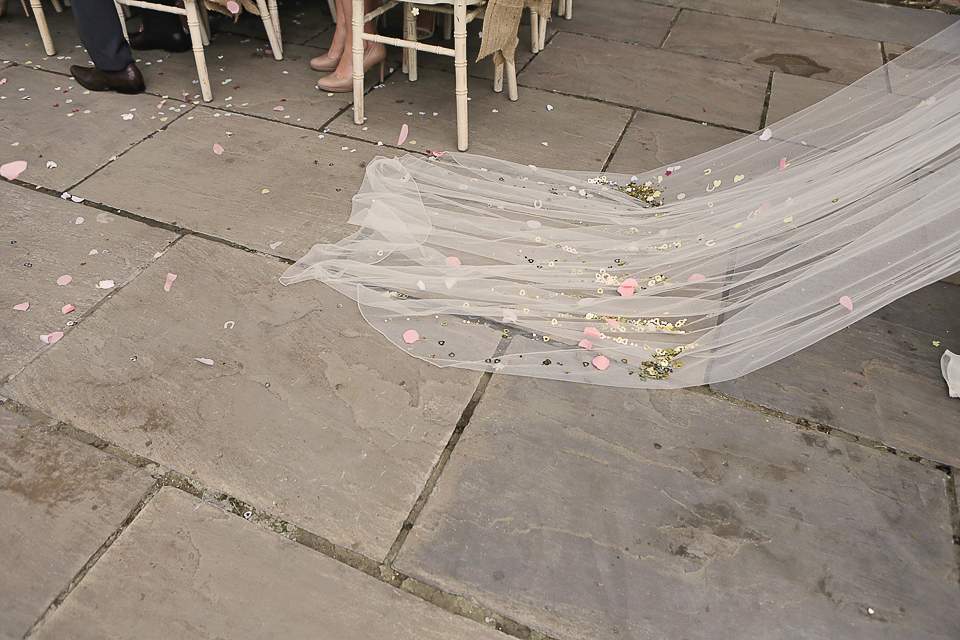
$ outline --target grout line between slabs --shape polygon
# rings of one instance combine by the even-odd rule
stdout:
[[[635,109],[631,114],[624,126],[618,138],[601,168],[600,173],[606,173],[616,154],[630,127],[636,118],[638,113]]]
[[[761,113],[760,123],[758,129],[761,130],[766,126],[766,122],[772,93],[772,85],[774,77],[774,71],[770,70]]]
[[[425,506],[461,437],[483,396],[493,374],[489,371],[483,373],[475,391],[462,413],[450,437],[439,458],[435,464],[421,492],[404,522],[395,540],[385,558],[383,564],[391,568],[408,536]],[[503,355],[510,343],[510,339],[503,337],[495,350],[492,359]]]
[[[61,422],[14,400],[0,397],[0,405],[45,425],[65,436],[98,449],[131,465],[146,470],[154,475],[156,483],[94,554],[24,636],[24,640],[29,640],[75,589],[91,569],[156,494],[164,487],[172,487],[218,508],[225,513],[241,518],[361,572],[371,577],[449,612],[495,629],[509,636],[526,640],[558,640],[458,594],[445,591],[396,570],[384,562],[379,562],[273,515],[231,495],[206,486],[201,482],[183,473],[160,464],[67,423]],[[481,395],[491,374],[486,372],[474,396]],[[460,420],[469,421],[469,407],[477,405],[472,399]],[[506,347],[501,343],[498,352]]]
[[[673,17],[658,47],[656,48],[662,50],[672,30],[679,19],[681,14],[683,10],[682,8],[678,8],[676,13]]]
[[[953,546],[957,567],[957,575],[958,583],[960,583],[960,507],[958,507],[958,500],[956,480],[957,474],[959,470],[955,467],[951,467],[945,482],[945,486],[952,528],[952,538]]]
[[[35,635],[43,625],[63,603],[99,560],[139,514],[148,503],[160,490],[165,485],[160,481],[156,481],[147,494],[142,497],[131,511],[120,524],[91,556],[80,570],[50,604],[23,636],[24,640],[27,640]]]
[[[857,435],[829,425],[791,414],[750,401],[725,394],[711,389],[707,386],[689,387],[688,391],[708,396],[727,403],[744,408],[794,424],[801,430],[816,432],[839,438],[848,442],[860,445],[876,451],[882,451],[895,456],[950,475],[951,467],[946,463],[934,460],[925,456],[908,452],[865,436]]]

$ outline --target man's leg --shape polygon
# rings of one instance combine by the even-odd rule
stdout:
[[[183,33],[182,23],[179,15],[163,12],[143,9],[142,15],[143,30],[148,33],[163,35],[179,34]],[[175,5],[175,0],[152,0],[160,4],[171,5]]]
[[[87,67],[75,65],[70,67],[70,72],[81,85],[90,90],[103,91],[111,90],[123,93],[139,93],[145,90],[144,80],[139,70],[134,63],[130,47],[123,36],[122,26],[113,0],[73,0],[72,7],[79,37],[95,66]]]
[[[123,36],[122,26],[113,0],[72,0],[72,7],[78,34],[91,59],[99,70],[111,72],[122,70],[134,62],[130,48]]]

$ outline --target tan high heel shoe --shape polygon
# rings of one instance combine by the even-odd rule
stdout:
[[[314,70],[324,72],[334,72],[340,61],[340,56],[333,58],[326,54],[315,57],[310,61],[309,66]]]
[[[379,63],[380,67],[380,83],[384,82],[385,74],[385,69],[386,47],[381,43],[375,43],[364,53],[363,60],[363,70],[364,74],[375,65]],[[318,81],[317,86],[320,90],[333,93],[347,93],[353,91],[353,80],[352,76],[345,79],[336,78],[332,74],[322,78]]]

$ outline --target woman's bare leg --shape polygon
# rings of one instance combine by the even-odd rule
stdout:
[[[342,23],[345,29],[345,43],[351,42],[352,36],[352,0],[338,0],[338,29]],[[330,77],[345,81],[352,78],[353,68],[351,55],[341,55],[339,64]],[[385,49],[383,44],[364,41],[365,57],[372,56],[382,59],[380,52]],[[378,4],[377,0],[365,0],[364,4],[366,13],[372,11]],[[376,19],[365,24],[365,33],[376,33]]]

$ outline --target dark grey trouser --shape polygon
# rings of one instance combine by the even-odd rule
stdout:
[[[95,65],[99,69],[106,71],[118,71],[124,69],[134,61],[128,43],[124,40],[121,24],[113,0],[72,0],[71,4],[79,37]],[[162,12],[142,10],[142,18],[145,31],[160,34],[171,34],[182,30],[180,16]],[[175,0],[155,0],[162,4],[174,5]]]

